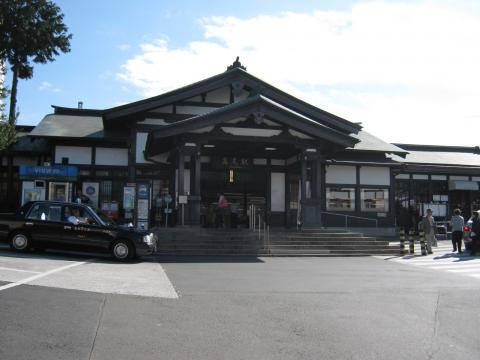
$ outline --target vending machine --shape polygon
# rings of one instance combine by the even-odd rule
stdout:
[[[45,200],[46,192],[46,184],[45,180],[36,180],[32,181],[22,181],[22,194],[21,203],[22,207],[26,202],[33,201]]]

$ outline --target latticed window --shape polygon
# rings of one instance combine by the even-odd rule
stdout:
[[[326,190],[327,210],[346,211],[355,211],[355,188],[328,187]]]

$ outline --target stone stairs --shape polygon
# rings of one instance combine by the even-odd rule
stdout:
[[[155,231],[159,240],[157,248],[157,254],[163,256],[262,256],[267,254],[264,248],[263,238],[259,240],[258,233],[254,233],[247,229],[215,229],[193,228],[184,228],[179,227],[167,229],[159,229]]]
[[[371,236],[366,236],[362,233],[350,232],[343,230],[308,228],[304,228],[302,231],[286,233],[282,236],[270,236],[269,250],[271,256],[356,256],[379,255],[398,255],[399,249],[390,247],[388,240],[381,240]]]
[[[164,256],[356,256],[379,255],[398,255],[399,251],[398,247],[390,247],[388,240],[380,240],[374,237],[348,231],[307,228],[300,231],[293,231],[285,229],[276,229],[270,232],[269,241],[265,240],[262,232],[260,238],[258,232],[253,232],[247,229],[220,229],[182,228],[178,227],[166,229],[162,228],[156,230],[159,240],[157,255]]]

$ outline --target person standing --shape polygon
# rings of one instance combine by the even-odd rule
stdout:
[[[422,230],[424,231],[426,240],[426,245],[428,254],[432,254],[433,253],[432,249],[432,245],[435,241],[435,225],[434,218],[432,215],[432,211],[429,207],[426,212],[426,216],[423,217],[421,224]]]
[[[462,246],[463,230],[465,222],[463,217],[461,215],[461,211],[458,207],[454,211],[454,217],[453,215],[451,219],[452,233],[452,238],[453,252],[457,251],[458,248],[458,253],[462,252],[461,248]]]
[[[90,202],[90,198],[82,193],[82,191],[79,187],[77,190],[77,194],[74,200],[74,202],[78,203],[79,204],[89,204]]]
[[[227,200],[224,194],[223,193],[219,193],[219,198],[217,204],[217,216],[216,227],[226,227],[226,218],[227,212],[229,205]]]
[[[471,249],[471,255],[474,256],[480,244],[480,216],[479,211],[478,211],[473,212],[472,227],[472,229],[470,234],[471,240],[472,238]]]

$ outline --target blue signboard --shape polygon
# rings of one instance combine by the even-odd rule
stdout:
[[[138,194],[138,198],[141,199],[149,199],[149,184],[147,183],[138,183],[137,188]]]
[[[20,165],[19,170],[19,176],[21,180],[32,180],[36,179],[47,180],[57,180],[76,181],[78,176],[78,169],[76,166],[66,165],[40,166],[32,166]]]

